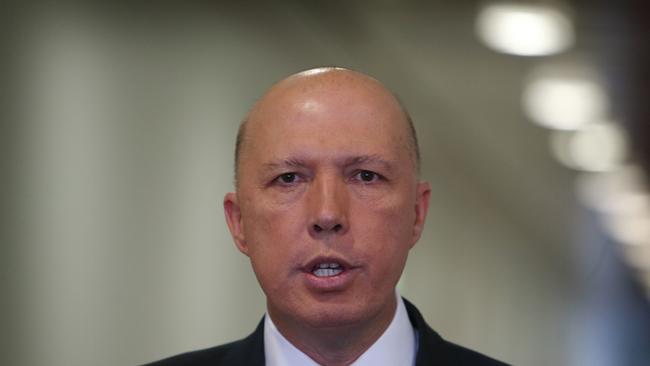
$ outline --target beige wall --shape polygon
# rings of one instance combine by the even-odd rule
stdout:
[[[467,111],[456,109],[466,76],[453,67],[453,56],[464,60],[463,43],[432,46],[433,52],[452,56],[406,59],[397,50],[399,21],[385,22],[386,13],[360,17],[357,25],[379,38],[370,40],[356,29],[330,29],[299,8],[264,9],[272,15],[235,10],[172,22],[146,20],[117,21],[110,18],[46,13],[46,18],[31,17],[21,41],[22,122],[15,127],[13,179],[16,194],[12,204],[16,219],[9,248],[12,261],[8,302],[12,347],[5,354],[11,365],[133,365],[186,350],[210,346],[244,336],[251,331],[264,311],[264,298],[244,257],[235,250],[224,223],[220,200],[231,189],[233,142],[238,122],[263,89],[286,74],[321,64],[337,64],[367,71],[394,87],[414,113],[424,155],[423,176],[433,183],[432,207],[424,237],[412,253],[401,285],[402,293],[418,305],[432,326],[449,339],[518,365],[567,365],[566,325],[571,313],[573,286],[569,264],[570,246],[556,242],[569,234],[544,232],[546,225],[532,226],[530,218],[516,216],[517,203],[537,214],[552,210],[534,197],[524,197],[514,205],[503,192],[522,190],[511,186],[494,190],[499,182],[512,183],[504,175],[480,180],[472,164],[503,162],[492,170],[496,176],[510,167],[495,144],[476,144],[478,127],[452,125],[497,112],[468,100]],[[453,35],[454,25],[449,20],[432,25]],[[533,148],[543,145],[541,136],[525,135]],[[539,221],[562,219],[557,217],[540,216]],[[438,79],[426,65],[436,65]],[[486,118],[480,124],[500,122]]]

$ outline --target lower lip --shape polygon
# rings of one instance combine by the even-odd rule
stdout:
[[[334,276],[324,277],[319,277],[310,272],[303,272],[305,276],[305,280],[307,287],[316,291],[323,292],[341,291],[348,287],[350,283],[353,279],[357,271],[353,268],[351,269],[347,269],[340,273]]]

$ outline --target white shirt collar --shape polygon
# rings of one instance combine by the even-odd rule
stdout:
[[[410,322],[402,299],[397,295],[397,306],[394,318],[385,331],[376,342],[359,357],[351,366],[414,365],[417,345],[415,331]],[[264,332],[264,343],[266,366],[318,366],[318,364],[288,341],[278,330],[267,313],[265,317]]]

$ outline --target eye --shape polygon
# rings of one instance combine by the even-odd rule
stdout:
[[[297,182],[299,178],[297,174],[295,173],[289,172],[291,173],[286,173],[282,174],[276,178],[276,182],[277,181],[282,184],[289,185],[287,184],[292,184]]]
[[[356,174],[355,178],[361,181],[361,182],[368,183],[373,182],[381,178],[377,173],[371,171],[365,170],[361,170]]]

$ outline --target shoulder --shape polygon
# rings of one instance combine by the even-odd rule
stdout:
[[[231,365],[236,366],[240,365],[263,366],[265,361],[264,355],[263,332],[263,327],[264,321],[262,320],[252,334],[241,340],[210,348],[185,353],[181,354],[144,365],[142,366],[229,366]]]
[[[445,340],[427,324],[422,316],[416,307],[405,299],[404,300],[410,320],[418,334],[418,350],[416,358],[416,365],[421,366],[432,364],[438,365],[461,366],[506,366],[508,365],[480,353]]]
[[[507,364],[489,357],[480,353],[442,339],[441,349],[442,348],[441,356],[443,364],[470,366],[507,366]]]

